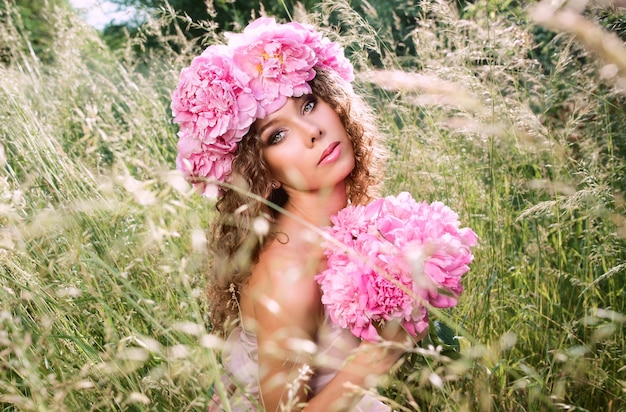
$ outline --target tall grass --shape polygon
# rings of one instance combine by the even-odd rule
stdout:
[[[476,2],[471,17],[462,18],[451,2],[431,1],[421,3],[420,27],[413,34],[419,57],[415,72],[396,72],[399,62],[386,52],[385,72],[366,70],[366,52],[385,41],[344,3],[326,3],[319,9],[353,23],[338,39],[353,51],[362,68],[356,86],[368,95],[377,110],[391,150],[385,192],[411,191],[416,198],[446,201],[481,238],[460,304],[440,318],[456,335],[458,346],[446,344],[436,333],[406,357],[381,394],[400,410],[510,411],[575,410],[626,411],[625,321],[626,224],[623,193],[624,160],[618,155],[626,138],[621,72],[604,60],[594,65],[595,46],[553,22],[553,10],[534,21],[564,32],[554,39],[557,63],[550,73],[531,57],[533,22],[514,23],[490,11],[493,2]],[[4,410],[204,410],[214,392],[221,394],[219,355],[221,341],[212,334],[205,307],[206,232],[213,203],[196,195],[173,169],[176,139],[167,104],[180,70],[198,50],[181,37],[169,38],[176,45],[137,59],[130,47],[113,55],[94,32],[70,13],[50,9],[49,18],[59,30],[53,46],[53,62],[44,65],[31,52],[11,11],[2,15],[0,42],[10,59],[0,67],[0,343],[0,404]],[[155,35],[161,22],[155,21],[146,35]],[[412,67],[405,55],[401,66]],[[218,37],[209,32],[207,43]]]

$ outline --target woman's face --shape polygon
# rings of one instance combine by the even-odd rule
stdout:
[[[281,183],[285,190],[312,191],[333,187],[344,180],[354,168],[355,164],[353,148],[346,131],[338,115],[329,104],[313,95],[305,95],[297,98],[289,98],[283,107],[270,115],[256,121],[255,127],[261,140],[262,154],[274,179]]]

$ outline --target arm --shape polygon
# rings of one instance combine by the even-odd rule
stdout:
[[[292,410],[300,410],[302,406],[295,407],[307,400],[306,379],[298,386],[289,391],[288,386],[298,379],[304,365],[312,366],[315,348],[313,343],[320,323],[321,301],[318,287],[311,277],[304,274],[298,275],[295,271],[298,266],[275,268],[260,278],[267,281],[254,284],[254,311],[257,331],[259,374],[261,399],[267,411],[282,410],[281,406],[289,405]]]
[[[336,375],[320,393],[309,399],[306,405],[307,395],[304,384],[297,385],[290,394],[288,386],[301,377],[301,371],[304,365],[312,366],[314,361],[311,347],[317,333],[323,311],[319,289],[312,277],[306,274],[299,276],[288,276],[289,272],[294,273],[294,265],[288,269],[283,268],[261,277],[270,281],[255,285],[254,309],[256,321],[258,345],[260,386],[262,401],[267,411],[281,410],[281,405],[288,405],[293,410],[322,410],[339,411],[348,410],[360,397],[347,388],[347,384],[368,388],[375,386],[379,377],[388,372],[404,351],[396,346],[391,348],[363,341],[353,352]],[[409,337],[397,323],[390,322],[380,333],[384,339],[398,343],[406,343],[410,341]]]
[[[348,410],[360,399],[359,395],[345,388],[354,385],[367,389],[376,386],[380,378],[390,371],[395,363],[406,350],[402,348],[413,347],[415,341],[423,339],[426,335],[426,331],[414,338],[406,333],[397,322],[389,322],[379,333],[383,340],[396,343],[390,346],[364,341],[358,347],[337,374],[321,392],[310,400],[305,409],[313,411],[326,410],[335,412]]]

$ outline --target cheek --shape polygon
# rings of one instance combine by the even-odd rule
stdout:
[[[351,158],[349,166],[349,172],[348,174],[352,173],[356,166],[356,159],[354,155],[354,153],[352,153],[351,156]]]
[[[273,177],[277,176],[278,169],[273,158],[270,156],[266,156],[268,157],[264,157],[265,164],[267,169]]]
[[[356,159],[354,149],[351,141],[350,144],[350,149],[349,157],[350,159],[348,163],[349,172],[348,174],[352,173],[356,166]]]
[[[267,168],[273,177],[280,180],[284,180],[288,170],[292,169],[293,167],[291,160],[292,155],[289,150],[281,150],[275,147],[268,153],[263,153],[263,158],[267,167]]]
[[[355,156],[356,150],[355,152],[354,144],[351,139],[349,135],[346,134],[346,136],[349,146],[349,154],[352,158],[354,162],[355,160]]]

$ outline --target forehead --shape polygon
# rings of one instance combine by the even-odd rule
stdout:
[[[257,119],[254,123],[253,126],[257,132],[265,126],[275,120],[280,118],[283,115],[289,113],[293,110],[298,108],[302,101],[306,100],[310,95],[304,95],[299,97],[289,97],[283,105],[283,106],[262,118]]]

